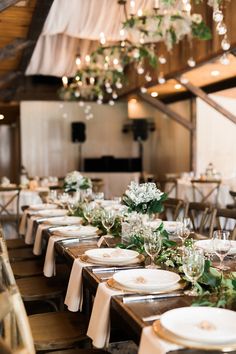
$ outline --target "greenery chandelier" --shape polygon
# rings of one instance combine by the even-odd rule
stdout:
[[[123,6],[126,19],[122,25],[120,33],[120,41],[114,44],[107,45],[104,33],[100,33],[100,46],[93,52],[85,57],[83,62],[78,55],[76,61],[78,70],[73,78],[69,79],[65,77],[62,78],[63,86],[59,91],[59,95],[61,99],[72,100],[96,100],[99,105],[105,101],[113,105],[126,81],[125,73],[124,72],[127,65],[133,64],[138,74],[144,75],[146,82],[153,81],[150,74],[146,69],[148,64],[155,68],[159,65],[165,64],[167,60],[165,56],[161,54],[157,57],[156,50],[158,44],[164,43],[168,52],[172,51],[173,47],[181,41],[187,38],[191,49],[192,39],[196,38],[200,40],[208,40],[212,38],[210,30],[199,13],[192,13],[192,4],[203,2],[199,0],[153,0],[153,9],[136,9],[135,0],[126,1],[124,0],[119,0],[118,3]],[[221,47],[225,52],[221,59],[221,63],[228,64],[227,52],[230,48],[230,43],[227,36],[227,31],[222,10],[222,0],[208,0],[207,3],[213,10],[213,19],[216,24],[216,30],[219,36],[222,36],[221,43]],[[192,54],[187,62],[190,67],[194,67],[196,63]],[[158,79],[160,84],[165,82],[164,75],[160,72]],[[141,87],[141,92],[146,92],[146,87]]]

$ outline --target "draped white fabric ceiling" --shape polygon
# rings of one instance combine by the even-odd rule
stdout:
[[[76,73],[75,57],[79,52],[82,58],[96,48],[101,32],[105,33],[106,40],[111,42],[120,40],[120,34],[121,24],[125,19],[123,7],[117,4],[117,0],[54,0],[48,16],[41,34],[38,40],[30,62],[26,71],[26,75],[50,75],[60,77],[64,75],[68,76],[72,76]],[[136,0],[136,9],[152,8],[153,4],[153,0]]]

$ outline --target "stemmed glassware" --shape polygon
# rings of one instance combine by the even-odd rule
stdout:
[[[229,239],[230,233],[229,231],[221,230],[215,230],[213,234],[213,249],[215,253],[219,258],[220,259],[220,263],[219,266],[216,267],[221,270],[226,270],[230,268],[226,266],[223,263],[225,257],[229,252],[231,247],[231,243]]]
[[[189,237],[190,233],[190,218],[182,218],[180,222],[180,224],[177,228],[177,235],[180,239],[182,243],[182,249],[184,246],[185,240]]]
[[[78,207],[78,201],[77,199],[73,197],[69,197],[67,201],[67,207],[69,211],[72,215],[74,214]]]
[[[115,210],[108,208],[110,209],[105,209],[102,211],[101,218],[102,223],[105,228],[107,232],[107,235],[109,235],[110,231],[113,226],[115,222],[116,215],[114,211]]]
[[[183,254],[183,270],[186,276],[192,283],[192,289],[190,290],[185,291],[185,294],[191,296],[197,296],[198,294],[195,287],[198,279],[200,278],[204,271],[204,266],[205,262],[204,253],[202,249],[192,248],[185,248]]]
[[[92,222],[94,214],[95,207],[95,203],[85,203],[84,207],[83,208],[84,217],[85,217],[89,224]]]
[[[158,268],[155,264],[155,257],[157,256],[161,249],[162,244],[162,240],[160,232],[152,229],[153,228],[149,228],[145,231],[144,236],[144,248],[146,252],[149,256],[151,260],[151,264],[145,267],[148,268],[153,269]]]

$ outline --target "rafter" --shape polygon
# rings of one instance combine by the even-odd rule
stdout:
[[[140,92],[139,97],[140,97],[145,101],[147,102],[159,110],[167,115],[173,120],[180,124],[187,129],[191,131],[193,128],[193,127],[192,123],[188,121],[178,113],[173,110],[161,101],[155,98],[154,98],[147,94],[141,94]]]
[[[200,98],[209,105],[213,108],[231,121],[236,124],[236,116],[222,106],[206,94],[202,89],[196,86],[189,82],[184,84],[182,83],[181,82],[180,77],[176,77],[176,80],[182,84],[180,85],[182,85],[196,96]]]
[[[17,78],[19,78],[22,74],[22,72],[18,71],[14,71],[16,72],[11,72],[7,74],[0,76],[0,89],[4,88],[6,86],[11,82]]]
[[[21,38],[17,38],[8,44],[4,47],[0,49],[0,60],[4,60],[15,56],[17,53],[25,48],[30,46],[33,45],[34,42],[29,40],[25,40]]]
[[[0,3],[0,12],[1,12],[8,8],[9,7],[13,6],[21,0],[1,0]]]

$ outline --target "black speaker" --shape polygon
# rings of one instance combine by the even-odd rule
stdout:
[[[132,129],[133,133],[133,137],[135,141],[141,140],[143,141],[147,140],[148,136],[148,121],[145,119],[134,119],[133,121],[133,125]]]
[[[72,135],[71,133],[72,141],[72,142],[77,143],[84,143],[86,140],[86,126],[84,122],[72,122],[71,125],[71,129]]]

